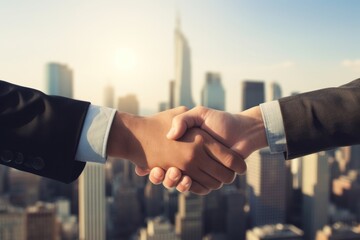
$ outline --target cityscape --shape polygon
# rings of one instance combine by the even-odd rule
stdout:
[[[200,196],[189,193],[180,193],[173,189],[169,190],[160,185],[153,185],[146,178],[137,176],[132,163],[126,160],[109,158],[105,165],[89,163],[77,181],[71,184],[64,184],[48,179],[0,166],[0,239],[5,240],[61,240],[100,240],[104,239],[115,240],[179,240],[274,239],[304,240],[319,239],[360,239],[360,146],[351,146],[318,153],[285,162],[283,154],[271,154],[267,148],[254,153],[247,159],[248,169],[245,175],[237,176],[234,182],[205,196]],[[168,82],[168,100],[159,103],[158,112],[179,106],[191,108],[197,105],[192,97],[191,58],[190,44],[180,26],[180,19],[177,19],[175,29],[175,72],[174,79]],[[267,101],[275,100],[283,97],[281,84],[274,82],[268,84],[260,80],[245,79],[238,82],[241,99],[241,111]],[[47,94],[73,97],[74,69],[64,63],[50,62],[46,64],[46,70]],[[226,91],[222,84],[222,73],[207,71],[200,95],[201,105],[224,111]],[[140,115],[140,102],[135,94],[116,97],[113,86],[109,85],[103,87],[104,95],[103,105],[117,110]]]

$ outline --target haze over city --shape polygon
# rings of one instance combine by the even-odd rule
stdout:
[[[358,14],[360,2],[356,1],[225,1],[205,0],[191,1],[187,0],[181,1],[166,0],[104,1],[10,1],[1,1],[0,14],[1,41],[0,48],[0,78],[14,83],[45,90],[45,66],[47,62],[53,61],[67,64],[74,72],[74,80],[75,98],[89,100],[96,104],[102,105],[104,85],[111,84],[115,86],[117,95],[136,94],[139,100],[142,113],[157,112],[159,102],[168,100],[168,81],[174,78],[174,32],[177,13],[181,18],[181,28],[187,38],[191,51],[192,83],[192,94],[196,104],[200,105],[200,92],[205,80],[205,72],[210,71],[220,73],[226,93],[226,110],[233,112],[240,111],[240,82],[248,78],[267,82],[276,81],[282,85],[284,96],[294,91],[305,91],[330,86],[337,86],[357,78],[360,73],[359,41],[360,18]]]

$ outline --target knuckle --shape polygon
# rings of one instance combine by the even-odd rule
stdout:
[[[224,164],[224,165],[233,170],[234,170],[236,164],[235,163],[235,156],[232,154],[226,154],[224,158],[222,160]]]
[[[184,106],[179,106],[177,109],[182,112],[185,112],[189,110],[188,107]]]

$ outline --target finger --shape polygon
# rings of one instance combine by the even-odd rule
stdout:
[[[166,172],[164,181],[163,182],[164,187],[168,188],[169,189],[175,187],[178,183],[182,176],[182,173],[178,168],[174,167],[170,167]]]
[[[139,176],[145,176],[149,174],[151,172],[147,169],[144,169],[137,166],[135,168],[135,173]]]
[[[192,184],[192,180],[189,176],[185,175],[183,175],[180,180],[177,186],[176,185],[176,189],[180,192],[186,192],[190,190]]]
[[[208,154],[200,164],[204,172],[205,172],[212,177],[223,183],[229,184],[233,182],[236,176],[236,174],[234,171],[223,165],[217,160],[213,158],[211,153],[208,153]]]
[[[242,174],[246,172],[247,167],[243,157],[239,155],[239,154],[232,150],[215,140],[209,135],[205,133],[204,134],[204,140],[205,148],[208,154],[212,156],[212,158],[217,160],[221,164],[239,174]]]
[[[205,188],[212,190],[218,189],[222,186],[222,182],[219,181],[205,172],[204,171],[203,169],[198,169],[196,170],[192,168],[193,169],[188,169],[188,170],[185,174],[191,177],[194,183],[194,181],[195,181],[200,184]]]
[[[205,195],[211,192],[211,190],[203,186],[195,181],[193,181],[191,186],[190,188],[190,192],[200,195]]]
[[[162,183],[165,177],[165,170],[161,169],[163,168],[158,167],[154,167],[150,172],[149,177],[149,179],[153,184],[157,185]]]
[[[167,135],[167,138],[175,140],[183,136],[187,129],[198,126],[201,126],[205,120],[208,109],[203,107],[196,107],[184,113],[178,115],[173,118],[172,122],[172,126],[170,130]]]

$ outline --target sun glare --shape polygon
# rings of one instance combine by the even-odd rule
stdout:
[[[120,48],[116,53],[115,59],[115,63],[118,68],[123,71],[129,71],[135,68],[135,67],[137,63],[136,55],[132,49],[128,48]]]

